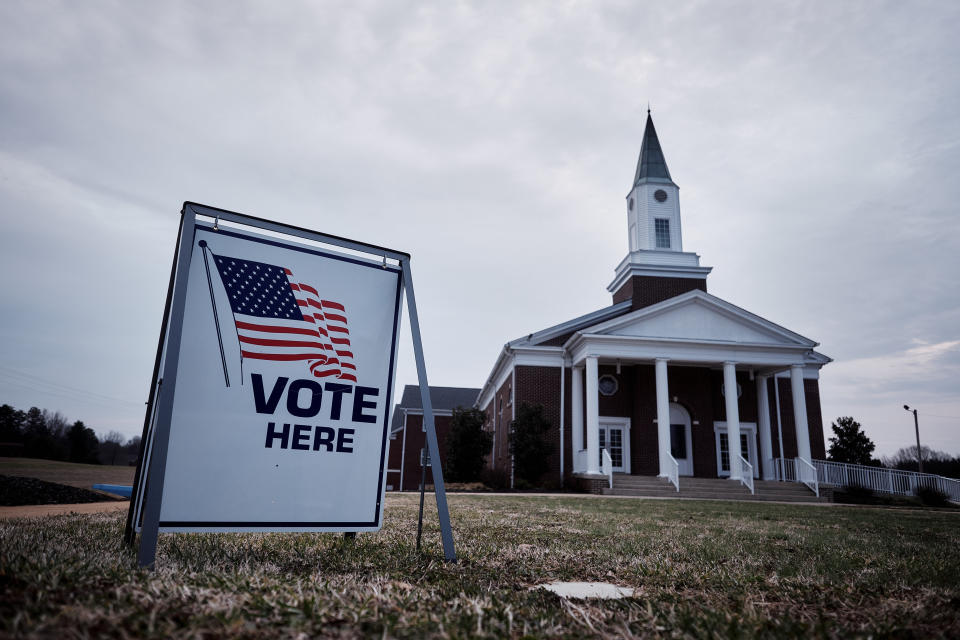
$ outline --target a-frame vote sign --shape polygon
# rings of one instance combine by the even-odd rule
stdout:
[[[139,565],[154,566],[158,532],[258,532],[262,531],[369,532],[382,527],[389,425],[402,299],[406,295],[429,447],[445,558],[455,558],[412,283],[410,254],[189,202],[183,210],[146,414],[125,539],[131,545],[140,532]]]

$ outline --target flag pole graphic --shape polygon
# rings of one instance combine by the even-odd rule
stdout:
[[[206,273],[217,334],[221,357],[226,386],[230,388],[230,382],[225,357],[225,353],[223,345],[221,332],[210,272],[207,254],[208,246],[206,240],[200,240],[199,245],[202,251]]]

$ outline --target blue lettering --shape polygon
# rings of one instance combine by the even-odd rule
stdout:
[[[290,414],[299,417],[313,417],[317,415],[321,409],[322,399],[322,388],[320,384],[311,380],[296,380],[289,386],[287,401],[287,409]],[[310,391],[308,407],[301,407],[299,403],[300,392],[304,390]]]
[[[336,430],[329,427],[317,426],[315,430],[315,437],[312,450],[317,451],[324,445],[326,451],[333,451],[334,441],[336,434]]]
[[[376,423],[376,416],[363,413],[363,409],[376,409],[376,401],[365,401],[365,396],[378,396],[380,389],[360,386],[356,386],[352,415],[353,422],[372,423]]]
[[[309,439],[309,433],[313,427],[309,425],[294,424],[293,442],[291,448],[299,450],[309,450],[309,446],[307,442]]]
[[[355,429],[341,428],[338,433],[337,442],[337,452],[350,453],[354,452],[352,446],[353,440],[351,436],[355,433]]]
[[[327,382],[324,386],[325,390],[334,393],[330,411],[330,418],[333,420],[339,420],[341,411],[342,395],[344,393],[352,393],[353,389],[351,386],[344,384]]]
[[[277,379],[268,399],[265,400],[262,376],[255,373],[251,375],[256,412],[261,413],[274,414],[284,390],[289,378],[283,377]]]
[[[268,425],[266,439],[265,448],[272,448],[273,439],[281,439],[281,444],[280,448],[286,449],[288,445],[289,431],[290,425],[284,422],[281,433],[277,433],[275,422],[269,422]]]

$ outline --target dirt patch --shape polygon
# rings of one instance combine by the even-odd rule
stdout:
[[[4,506],[68,504],[103,502],[118,499],[103,493],[32,478],[0,475],[0,505]]]
[[[37,505],[0,507],[0,520],[19,518],[36,518],[54,515],[75,514],[90,514],[120,511],[126,511],[129,507],[129,501],[110,501],[79,504]]]

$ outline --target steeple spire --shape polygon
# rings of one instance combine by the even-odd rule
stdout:
[[[648,114],[646,122],[644,135],[634,181],[634,187],[642,181],[673,183],[669,172],[652,119],[648,104]]]

